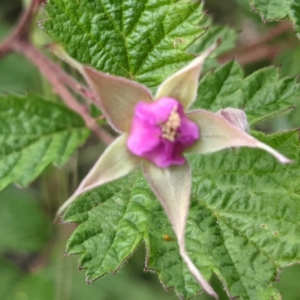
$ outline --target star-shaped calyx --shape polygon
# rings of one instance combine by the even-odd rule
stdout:
[[[99,105],[113,129],[121,134],[107,148],[81,183],[73,195],[59,210],[58,215],[82,193],[126,175],[136,168],[141,167],[150,187],[162,205],[172,225],[178,240],[180,254],[193,275],[207,293],[218,299],[217,295],[190,259],[185,249],[185,229],[189,206],[192,180],[190,167],[184,155],[186,153],[195,153],[202,154],[215,152],[229,147],[246,147],[259,148],[267,151],[282,163],[290,163],[288,159],[269,146],[257,140],[247,133],[248,125],[246,115],[242,110],[230,108],[223,109],[216,113],[203,110],[188,111],[196,96],[199,76],[205,60],[217,46],[213,45],[189,63],[189,64],[164,81],[153,98],[147,88],[135,82],[122,78],[104,74],[89,67],[84,67],[84,74],[87,81],[98,96]]]

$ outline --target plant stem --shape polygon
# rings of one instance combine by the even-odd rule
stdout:
[[[89,115],[87,108],[79,103],[65,86],[60,75],[54,71],[57,70],[58,66],[44,55],[44,54],[25,40],[15,39],[11,44],[12,50],[19,53],[23,55],[35,65],[39,70],[47,79],[61,98],[69,108],[78,113],[83,118],[85,122],[87,127],[91,129],[98,137],[108,144],[112,142],[112,137],[97,125],[96,120]]]
[[[34,64],[47,79],[60,97],[68,107],[78,113],[84,119],[86,126],[92,130],[97,136],[107,144],[112,142],[113,138],[97,124],[96,120],[91,117],[86,107],[80,104],[66,87],[67,86],[91,101],[96,102],[96,98],[92,91],[81,85],[64,71],[60,67],[60,66],[49,59],[29,42],[28,35],[32,19],[38,8],[42,4],[43,0],[32,0],[29,7],[22,15],[13,31],[0,45],[0,58],[14,51],[23,55]]]
[[[13,31],[0,45],[0,58],[4,56],[13,51],[12,46],[13,42],[16,40],[21,39],[25,36],[28,36],[28,34],[31,22],[34,15],[39,7],[43,1],[41,0],[32,0],[31,4],[30,5],[27,10],[24,11],[19,20]]]
[[[52,63],[53,70],[64,84],[70,87],[71,89],[90,101],[91,102],[97,105],[97,98],[95,94],[85,86],[79,83],[72,77],[59,66],[58,64]]]
[[[279,36],[287,32],[292,30],[292,25],[288,22],[283,21],[276,26],[271,29],[267,32],[259,37],[253,42],[241,45],[230,51],[222,55],[218,59],[218,63],[222,64],[235,58],[237,58],[238,62],[243,65],[247,65],[252,63],[266,59],[273,59],[273,57],[281,51],[293,46],[293,42],[292,44],[287,43],[275,45],[268,45],[267,43],[274,40]]]

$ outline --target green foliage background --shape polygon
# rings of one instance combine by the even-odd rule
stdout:
[[[62,258],[66,242],[73,230],[73,226],[54,226],[50,223],[57,208],[67,197],[77,183],[77,167],[83,176],[104,148],[91,138],[83,149],[73,155],[62,171],[48,165],[52,163],[62,165],[76,148],[87,139],[88,133],[79,117],[66,110],[69,122],[58,122],[62,108],[46,82],[38,76],[37,70],[21,57],[14,55],[0,60],[0,98],[7,115],[12,106],[9,100],[15,100],[19,114],[11,115],[10,123],[18,124],[19,115],[25,116],[24,123],[15,127],[14,135],[2,125],[1,136],[7,147],[1,149],[0,172],[3,178],[1,189],[13,182],[25,185],[32,181],[46,168],[46,172],[25,191],[11,186],[1,194],[0,205],[0,293],[4,299],[64,299],[125,299],[172,299],[176,299],[175,292],[164,293],[155,274],[143,273],[145,249],[151,249],[147,268],[157,270],[160,279],[168,286],[175,286],[177,294],[189,299],[199,289],[178,258],[176,241],[169,224],[156,200],[137,173],[123,180],[140,182],[135,190],[127,191],[132,207],[130,218],[139,225],[133,233],[132,240],[126,238],[127,248],[121,243],[118,247],[124,250],[115,260],[108,260],[97,268],[93,260],[98,258],[91,244],[87,246],[84,237],[93,237],[99,248],[111,245],[102,241],[117,233],[121,235],[129,225],[118,221],[128,206],[109,194],[116,194],[117,183],[86,195],[69,209],[65,220],[81,223],[68,243],[67,252],[81,253],[80,264],[87,269],[88,280],[92,280],[108,272],[114,272],[136,248],[136,252],[115,276],[108,275],[89,286],[84,284],[84,274],[77,271],[77,259],[73,257]],[[194,180],[193,199],[187,234],[192,257],[206,276],[210,276],[213,268],[221,280],[226,280],[231,292],[240,294],[244,299],[262,299],[273,296],[275,300],[280,297],[274,286],[279,288],[284,300],[300,299],[298,280],[300,269],[298,265],[285,269],[280,276],[280,281],[270,286],[270,282],[276,280],[277,271],[291,263],[299,262],[299,220],[297,214],[299,206],[299,167],[297,163],[287,171],[262,152],[244,149],[238,153],[221,153],[203,158],[189,157],[193,164]],[[217,1],[207,1],[206,6],[215,21],[198,17],[203,5],[196,2],[191,6],[184,1],[174,1],[174,10],[166,10],[166,0],[152,7],[159,17],[156,21],[167,29],[164,33],[155,31],[157,23],[151,24],[153,35],[148,38],[143,33],[147,25],[141,16],[145,8],[141,2],[132,15],[128,14],[128,22],[106,25],[107,34],[98,34],[104,11],[89,9],[99,17],[95,23],[84,26],[88,18],[78,19],[79,11],[89,6],[86,1],[80,2],[81,6],[74,8],[69,1],[50,0],[51,5],[46,9],[51,20],[43,24],[44,28],[55,40],[64,44],[72,56],[101,70],[128,77],[153,87],[193,57],[185,52],[197,53],[219,37],[225,39],[215,56],[231,49],[245,19],[260,31],[267,29],[256,15],[249,12],[249,0],[228,1],[225,5]],[[234,60],[204,76],[199,87],[199,97],[194,106],[215,111],[234,102],[237,108],[244,107],[252,124],[267,131],[298,126],[299,111],[291,108],[299,99],[299,87],[294,79],[285,76],[300,75],[299,42],[295,47],[275,57],[275,65],[282,64],[281,69],[269,67],[250,75],[256,68],[267,67],[272,61],[264,61],[258,66],[247,66],[244,72]],[[272,0],[267,7],[262,1],[250,1],[263,19],[279,19],[289,15],[299,33],[299,8],[294,0],[286,0],[282,11],[278,14],[278,1]],[[298,131],[291,131],[283,135],[276,135],[268,138],[258,135],[292,158],[299,161]],[[5,1],[0,4],[0,36],[4,35],[13,23],[20,8],[18,3]],[[29,176],[23,180],[13,173],[5,174],[6,155],[22,155],[17,160]],[[31,120],[19,96],[10,95],[14,92],[24,95],[36,95],[28,97],[40,119]],[[44,157],[44,164],[28,170],[30,155]],[[222,284],[215,275],[211,281],[222,299],[229,299],[222,290]],[[53,147],[50,156],[38,145],[50,136]],[[235,253],[235,249],[243,249],[255,258],[253,264],[245,262],[243,256]],[[89,205],[104,201],[106,210],[89,210]],[[213,22],[209,30],[193,45],[194,39],[205,31],[204,27]],[[210,58],[205,69],[218,66],[216,59]],[[256,97],[266,99],[263,107],[255,107]],[[261,175],[272,171],[272,180],[263,181]],[[87,43],[87,48],[76,48],[77,42],[82,39]],[[42,44],[49,39],[39,32],[36,37]],[[72,39],[56,33],[71,30]],[[28,128],[31,139],[22,138],[24,128]],[[228,19],[235,30],[219,25],[223,22],[228,24]],[[67,149],[61,149],[67,139],[72,141]],[[109,225],[105,219],[110,213],[114,221]],[[66,129],[73,132],[72,137],[63,135]],[[91,216],[100,224],[90,226]],[[102,253],[114,254],[111,249],[101,249]],[[183,32],[189,32],[182,40],[177,38]],[[112,10],[113,19],[122,12]],[[250,218],[248,204],[256,216]],[[171,27],[171,19],[176,19],[176,27]],[[205,294],[194,299],[209,299]],[[208,244],[209,248],[201,248],[201,242]],[[258,280],[255,286],[250,284],[251,280]],[[118,211],[110,209],[117,203]],[[126,47],[127,51],[112,52]],[[141,220],[134,218],[136,210]],[[252,268],[255,272],[247,274],[247,270]],[[66,9],[71,19],[63,14]],[[143,47],[135,48],[144,40]],[[170,241],[164,239],[165,234],[170,237]],[[208,260],[213,267],[206,267]],[[241,282],[248,276],[248,283]],[[293,114],[283,115],[289,110]],[[161,55],[162,51],[171,55]],[[217,172],[222,167],[223,174]],[[33,136],[37,131],[40,137]],[[238,186],[231,186],[238,181]]]

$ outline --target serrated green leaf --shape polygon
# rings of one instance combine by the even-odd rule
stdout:
[[[70,55],[83,64],[87,64],[101,71],[130,78],[150,86],[155,86],[159,84],[166,78],[192,59],[192,55],[184,51],[205,30],[198,25],[204,16],[202,9],[202,2],[187,0],[162,0],[117,1],[105,0],[89,1],[49,0],[46,9],[49,19],[43,23],[44,30],[57,42],[62,44]]]
[[[222,280],[232,296],[240,296],[240,299],[280,299],[278,291],[270,285],[276,278],[278,271],[285,266],[298,262],[300,258],[300,217],[298,212],[300,208],[300,186],[298,178],[300,162],[299,134],[297,130],[269,136],[258,134],[259,139],[277,148],[283,153],[295,159],[296,163],[288,167],[280,165],[270,156],[260,150],[242,149],[238,154],[231,151],[217,153],[207,156],[189,156],[193,171],[193,183],[192,200],[186,233],[186,241],[187,249],[193,260],[206,278],[210,277],[213,271]],[[139,173],[136,172],[126,178],[100,188],[80,197],[67,211],[64,221],[80,223],[67,244],[68,254],[81,253],[80,263],[82,267],[87,269],[86,273],[88,280],[93,280],[109,272],[115,271],[132,253],[143,240],[146,245],[147,253],[147,268],[158,272],[160,278],[166,286],[173,286],[182,298],[189,299],[200,289],[180,259],[176,239],[161,208]]]
[[[300,102],[300,87],[295,78],[287,77],[279,79],[279,72],[277,68],[271,67],[262,69],[257,71],[245,78],[242,69],[236,61],[232,61],[218,68],[213,72],[205,75],[200,82],[198,90],[198,97],[192,108],[202,108],[214,111],[227,107],[239,108],[244,110],[251,125],[253,125],[269,117],[273,117],[292,109],[294,105]]]
[[[18,183],[23,186],[25,186],[38,176],[49,164],[54,163],[61,165],[65,163],[74,150],[84,142],[90,133],[86,128],[83,120],[76,114],[64,106],[51,102],[45,100],[35,95],[29,95],[25,97],[14,95],[0,96],[0,121],[1,125],[0,132],[0,190],[14,182]]]
[[[217,56],[222,54],[225,52],[230,50],[235,47],[235,42],[237,38],[237,32],[233,29],[227,26],[213,25],[211,19],[207,19],[202,23],[200,24],[204,27],[208,27],[206,32],[194,42],[190,49],[196,54],[201,53],[214,43],[220,40],[221,42],[217,49],[214,51],[213,56]]]
[[[300,35],[300,2],[297,0],[267,0],[269,1],[261,0],[249,0],[252,10],[257,11],[261,16],[263,21],[275,20],[279,20],[287,17],[293,22],[295,31]]]
[[[219,64],[214,57],[217,57],[222,54],[234,48],[237,37],[237,32],[231,28],[227,26],[223,26],[213,25],[211,18],[205,18],[201,24],[202,27],[207,27],[207,31],[194,42],[188,50],[193,53],[196,54],[202,53],[204,51],[210,46],[218,41],[221,42],[213,53],[205,62],[204,70],[209,70],[207,69],[215,68],[219,66]]]
[[[184,263],[182,263],[178,251],[177,240],[167,219],[158,201],[157,201],[139,172],[135,172],[126,178],[102,187],[84,195],[67,210],[64,221],[82,223],[73,234],[67,245],[67,254],[82,254],[80,261],[81,268],[87,268],[86,275],[88,281],[94,280],[110,272],[116,271],[124,261],[133,253],[144,239],[148,254],[146,269],[160,270],[159,278],[168,286],[174,286],[179,294],[186,298],[192,296],[194,291],[199,291],[199,287],[190,274]],[[171,238],[169,242],[164,240],[165,235]]]
[[[278,54],[273,62],[276,65],[280,65],[280,74],[282,77],[285,76],[299,76],[300,60],[300,46],[296,47],[293,47],[295,48],[285,50]]]

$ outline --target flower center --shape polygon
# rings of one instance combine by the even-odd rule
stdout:
[[[175,99],[167,97],[163,97],[152,102],[145,102],[141,101],[136,105],[127,142],[127,146],[130,152],[137,156],[147,159],[158,167],[162,168],[166,168],[173,165],[181,165],[187,161],[183,155],[184,150],[194,144],[199,138],[200,134],[199,129],[197,124],[188,119],[184,112],[182,104]]]
[[[162,134],[162,138],[171,142],[174,142],[178,134],[177,128],[178,130],[179,126],[180,128],[181,122],[180,116],[177,111],[178,106],[176,104],[172,110],[167,121],[162,124],[161,125]]]

